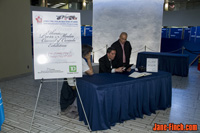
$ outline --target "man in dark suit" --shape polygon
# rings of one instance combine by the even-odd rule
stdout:
[[[129,65],[132,48],[131,45],[129,41],[127,41],[127,36],[128,36],[126,32],[122,32],[119,37],[119,40],[118,40],[111,45],[112,48],[113,46],[116,50],[116,56],[114,60],[113,61],[113,67],[123,67],[121,66],[127,67]],[[126,70],[129,71],[132,69],[130,68],[128,69]]]
[[[116,50],[114,48],[110,47],[107,49],[107,54],[100,58],[99,61],[99,73],[110,73],[119,72],[123,72],[124,70],[124,68],[123,67],[115,68],[112,66],[112,61],[115,57],[116,53]]]

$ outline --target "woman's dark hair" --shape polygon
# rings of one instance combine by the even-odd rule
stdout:
[[[89,45],[82,45],[82,57],[85,57],[90,51],[91,53],[93,48]]]

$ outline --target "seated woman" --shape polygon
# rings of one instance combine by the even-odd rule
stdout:
[[[76,116],[78,114],[77,111],[76,95],[77,95],[76,89],[75,85],[74,80],[73,78],[67,78],[67,81],[64,81],[62,87],[61,91],[60,100],[61,114],[65,114],[71,112],[76,112]],[[91,57],[92,47],[90,45],[82,45],[82,70],[83,74],[92,75],[94,74],[91,61]],[[87,59],[87,63],[86,61]]]

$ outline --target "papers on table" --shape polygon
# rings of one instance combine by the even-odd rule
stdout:
[[[143,72],[139,73],[141,72],[134,72],[128,76],[130,77],[137,78],[145,76],[152,75],[152,73]]]

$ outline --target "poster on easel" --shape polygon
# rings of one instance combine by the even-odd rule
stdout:
[[[81,44],[80,13],[66,12],[54,12],[32,11],[33,29],[33,39],[34,61],[34,79],[46,79],[65,78],[78,77],[82,77],[82,67]]]

